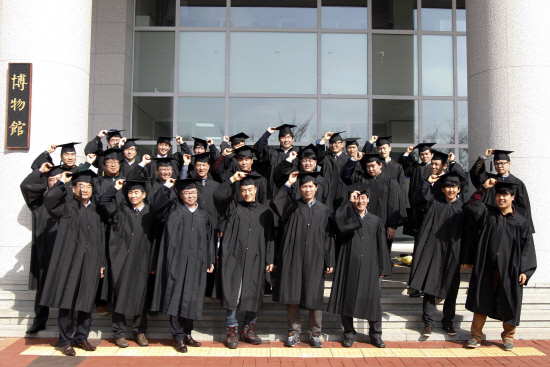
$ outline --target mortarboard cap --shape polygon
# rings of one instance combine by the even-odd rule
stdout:
[[[439,180],[442,182],[442,186],[444,187],[449,186],[461,186],[464,181],[466,181],[466,177],[459,171],[455,170],[447,173],[441,176],[440,176]]]
[[[346,146],[352,145],[356,145],[359,146],[358,142],[361,138],[354,137],[344,139],[345,143],[346,141]]]
[[[122,149],[126,150],[127,149],[131,147],[138,145],[134,142],[141,139],[139,138],[128,138],[125,144],[123,145]]]
[[[275,129],[279,131],[279,138],[288,134],[292,134],[292,128],[296,127],[296,125],[286,124],[284,124],[279,126]]]
[[[495,149],[493,154],[494,156],[494,161],[505,160],[510,161],[510,159],[509,154],[513,153],[513,151],[503,150],[499,150]]]
[[[107,133],[107,140],[115,136],[121,137],[123,136],[119,133],[126,130],[110,129]]]
[[[442,161],[442,164],[444,164],[447,162],[448,158],[448,154],[438,151],[432,150],[433,155],[432,160],[438,160]]]
[[[503,181],[499,181],[494,187],[497,194],[502,193],[508,193],[508,191],[511,195],[515,195],[518,184],[510,182]]]
[[[350,192],[359,191],[361,195],[362,194],[365,194],[370,197],[370,186],[368,183],[362,182],[358,182],[353,184],[346,187],[345,190]]]
[[[311,181],[315,183],[317,186],[317,180],[315,179],[323,173],[319,171],[315,171],[313,172],[301,172],[298,174],[299,186],[303,186],[302,185]]]
[[[361,157],[361,162],[363,162],[365,164],[373,162],[378,162],[378,163],[382,162],[382,161],[378,153],[370,153],[368,154],[364,154],[362,158]]]
[[[253,158],[256,153],[256,155],[260,152],[256,149],[246,145],[244,146],[243,146],[234,150],[234,154],[235,153],[237,157],[248,157]]]
[[[62,173],[67,170],[62,167],[64,166],[59,165],[58,166],[54,166],[46,173],[46,177],[48,177],[57,176],[57,175]]]
[[[104,158],[104,161],[111,159],[122,160],[123,158],[122,153],[121,155],[122,149],[118,148],[110,148],[98,154]]]
[[[157,167],[171,167],[171,163],[173,160],[177,160],[173,157],[167,157],[161,158],[153,157],[151,159],[157,162]]]
[[[391,136],[379,136],[377,140],[376,141],[376,145],[377,147],[382,146],[386,144],[390,144],[390,139],[393,137]]]
[[[303,148],[298,151],[298,155],[299,159],[303,159],[305,158],[307,159],[318,160],[318,152],[316,146],[312,144],[309,145]]]
[[[333,134],[329,140],[329,143],[333,142],[332,143],[343,140],[340,134],[342,134],[346,131],[339,131],[341,132],[337,132],[333,133]]]
[[[61,154],[65,153],[66,152],[75,152],[75,150],[74,145],[81,144],[81,142],[70,142],[72,143],[60,144],[55,147],[61,147]]]
[[[191,157],[195,158],[195,162],[199,162],[208,163],[210,159],[210,152],[204,152],[206,153],[202,153],[194,155]]]
[[[244,133],[242,133],[242,132],[229,137],[231,144],[235,145],[239,143],[244,141],[250,137]]]
[[[200,146],[204,146],[202,147],[206,148],[208,147],[207,141],[205,139],[193,137],[191,138],[194,139],[194,147]]]
[[[419,152],[423,152],[427,150],[431,150],[431,146],[432,147],[437,143],[418,143],[414,148],[414,149],[418,149]]]
[[[255,180],[262,178],[263,176],[260,175],[254,172],[252,172],[248,174],[240,181],[240,186],[244,186],[255,185]]]
[[[86,170],[82,171],[79,171],[75,173],[72,174],[72,178],[71,178],[73,183],[83,182],[88,183],[92,183],[93,185],[93,179],[98,176],[97,175],[96,173],[91,170]]]
[[[136,190],[139,189],[143,191],[146,191],[146,185],[148,181],[144,180],[128,180],[124,182],[127,186],[128,191],[132,190]]]
[[[166,143],[170,145],[171,147],[172,137],[164,136],[159,136],[157,140],[157,144],[164,143]]]
[[[178,193],[179,192],[183,190],[196,188],[196,184],[201,181],[203,181],[199,178],[189,178],[185,179],[180,179],[176,180],[176,185]]]

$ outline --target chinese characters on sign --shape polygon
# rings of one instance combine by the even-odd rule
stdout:
[[[30,118],[32,74],[32,64],[28,63],[10,63],[8,71],[7,112],[5,148],[28,149],[30,137]]]

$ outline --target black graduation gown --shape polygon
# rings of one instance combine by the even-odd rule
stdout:
[[[335,225],[338,231],[340,240],[338,258],[336,263],[333,283],[328,308],[328,312],[345,316],[376,321],[382,321],[382,313],[380,295],[379,277],[393,274],[389,257],[384,224],[377,216],[370,213],[361,218],[351,203],[348,202],[339,207],[335,214]]]
[[[210,214],[199,206],[193,213],[179,200],[174,191],[165,186],[154,195],[149,210],[160,220],[164,221],[165,225],[160,245],[156,270],[155,285],[152,300],[151,311],[158,311],[173,316],[196,320],[201,320],[205,293],[207,269],[215,262],[215,251],[213,227]]]
[[[254,183],[257,189],[256,194],[255,200],[265,206],[269,205],[268,199],[269,191],[268,182],[266,178],[263,177],[256,179],[255,178]],[[235,189],[235,201],[243,201],[240,191],[241,181],[237,181],[234,183]],[[254,171],[250,171],[247,173],[254,173]]]
[[[213,168],[216,162],[220,155],[220,152],[214,143],[207,147],[210,154],[208,164],[209,162],[210,167],[209,171],[216,181],[220,181],[219,175],[215,172],[214,172]],[[194,155],[194,153],[190,147],[189,147],[185,141],[181,146],[180,144],[182,154]],[[194,172],[195,157],[191,157],[191,163],[188,168],[190,172]]]
[[[269,208],[257,202],[247,203],[241,201],[235,202],[234,195],[235,185],[228,181],[219,186],[214,193],[214,199],[218,210],[221,215],[227,218],[227,223],[224,233],[223,242],[219,250],[220,262],[220,293],[221,306],[228,310],[235,310],[239,288],[242,279],[241,299],[239,306],[241,310],[246,311],[257,312],[261,310],[263,299],[266,273],[265,269],[266,265],[274,264],[274,242],[275,234],[273,213]]]
[[[330,211],[334,212],[343,202],[347,201],[347,193],[344,191],[345,185],[341,178],[341,172],[350,157],[343,150],[337,158],[334,158],[333,154],[329,151],[318,160],[318,165],[322,167],[322,175],[327,180],[329,187],[329,196],[326,204]],[[317,144],[317,148],[318,152],[324,151],[325,149],[324,145]]]
[[[44,205],[52,217],[58,220],[59,226],[45,282],[40,304],[49,307],[68,309],[72,309],[76,311],[91,312],[100,278],[100,269],[106,266],[105,255],[104,225],[93,201],[86,207],[79,201],[74,198],[72,193],[68,193],[65,186],[60,180],[44,194]],[[102,299],[106,299],[106,291],[101,291]]]
[[[470,242],[463,253],[462,263],[473,265],[466,303],[466,308],[470,311],[501,320],[510,325],[518,326],[520,322],[523,288],[518,282],[519,276],[523,273],[530,279],[537,267],[536,254],[532,233],[529,221],[516,210],[512,215],[503,216],[497,207],[489,206],[479,199],[485,190],[481,189],[475,192],[471,199],[463,208],[464,213],[473,217],[482,229],[480,241],[476,244]],[[500,281],[495,293],[494,287],[494,272],[498,268]],[[495,307],[499,302],[502,307]]]
[[[478,159],[470,171],[470,177],[474,186],[476,189],[481,187],[488,178],[493,178],[500,182],[508,182],[517,184],[514,202],[516,205],[515,209],[525,217],[529,222],[531,227],[532,233],[535,233],[531,212],[530,202],[527,190],[523,181],[511,174],[507,177],[503,177],[497,174],[486,172],[485,160],[479,157]],[[482,199],[484,203],[492,206],[496,206],[496,193],[494,188],[490,188],[484,195]]]
[[[23,180],[20,186],[22,194],[26,203],[32,214],[32,233],[31,252],[29,282],[29,290],[42,289],[47,272],[58,228],[58,221],[49,215],[43,203],[43,195],[47,189],[47,178],[37,168]]]
[[[135,169],[135,167],[140,163],[136,154],[135,160],[134,158],[134,162],[131,166],[126,160],[121,161],[120,166],[120,170],[121,174],[125,177],[127,177],[130,172]]]
[[[283,186],[288,180],[290,173],[297,171],[304,172],[303,170],[298,168],[294,163],[297,159],[292,162],[288,162],[285,158],[275,169],[274,174],[274,184],[279,188]],[[321,176],[316,177],[317,185],[317,190],[315,195],[315,199],[326,205],[329,195],[329,185],[327,180]],[[299,189],[299,185],[292,185],[291,190],[295,196],[296,200],[300,199],[302,196]]]
[[[273,300],[282,304],[298,304],[309,309],[322,309],[324,289],[324,277],[325,269],[335,265],[334,235],[329,210],[324,204],[316,201],[311,207],[302,199],[296,200],[285,185],[278,193],[271,203],[271,207],[277,216],[281,217],[283,226],[282,240],[279,247],[279,257],[277,269],[279,281],[275,285],[273,292]]]
[[[103,195],[98,205],[98,209],[110,225],[110,231],[108,248],[110,260],[109,279],[111,288],[114,290],[113,295],[114,312],[126,315],[139,315],[144,312],[145,306],[148,274],[151,266],[150,260],[153,238],[152,225],[153,217],[146,202],[142,210],[137,214],[129,204],[122,202],[117,202],[116,197],[118,190],[113,186]]]
[[[409,178],[409,182],[408,197],[412,207],[407,210],[409,222],[403,226],[403,233],[414,237],[418,234],[413,229],[419,229],[423,219],[423,210],[416,208],[412,205],[412,195],[418,188],[422,186],[423,181],[428,178],[431,173],[430,168],[430,163],[416,162],[410,154],[407,156],[401,155],[398,162],[403,168],[404,176]]]
[[[421,290],[438,298],[446,298],[448,292],[460,271],[460,253],[463,231],[464,215],[462,211],[462,202],[458,199],[451,203],[446,200],[435,199],[433,192],[434,188],[426,182],[424,188],[420,187],[416,190],[418,195],[423,195],[430,204],[420,228],[409,279],[409,286],[414,289]]]
[[[169,153],[165,156],[175,158],[175,160],[170,160],[170,164],[172,168],[172,178],[177,179],[179,175],[181,168],[183,164],[183,156],[181,152],[174,153]],[[155,171],[157,167],[157,160],[153,160],[144,168],[146,168],[151,178],[154,179],[159,178]]]
[[[103,150],[103,144],[99,136],[95,136],[91,141],[87,143],[85,147],[84,152],[86,156],[91,153],[96,154],[96,158],[92,165],[97,168],[97,174],[101,176],[104,171],[104,160],[103,156],[99,155]]]
[[[392,159],[388,162],[381,158],[383,165],[383,170],[391,177],[395,178],[400,185],[405,185],[405,180],[404,167],[400,163],[393,160]],[[367,154],[372,152],[374,149],[374,145],[370,141],[366,141],[362,151]]]

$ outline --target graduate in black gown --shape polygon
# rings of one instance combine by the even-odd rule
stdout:
[[[123,151],[123,158],[120,163],[121,167],[120,171],[125,178],[139,163],[139,158],[137,155],[137,146],[135,142],[141,139],[138,138],[123,138],[119,144],[119,145]]]
[[[49,307],[59,308],[58,324],[59,330],[58,342],[64,355],[74,356],[75,352],[71,345],[71,340],[78,347],[91,352],[97,348],[91,345],[87,340],[92,319],[91,313],[100,279],[104,277],[105,271],[105,231],[103,222],[92,199],[93,189],[93,180],[96,174],[88,169],[72,175],[73,184],[71,193],[68,192],[64,183],[70,179],[70,172],[63,172],[59,181],[44,193],[44,205],[51,216],[58,220],[58,232],[55,241],[41,299],[40,304]],[[78,311],[76,333],[71,337],[73,326],[73,311]],[[105,292],[101,293],[106,296]]]
[[[315,199],[317,187],[316,178],[321,172],[294,172],[272,201],[271,206],[276,215],[282,219],[282,241],[279,248],[278,279],[273,292],[273,300],[279,303],[287,305],[288,330],[289,335],[285,345],[291,347],[300,342],[301,325],[300,306],[309,309],[309,326],[310,340],[313,347],[322,347],[320,336],[322,324],[322,306],[324,291],[324,272],[332,273],[335,265],[334,235],[331,220],[331,214],[326,206]],[[297,201],[290,188],[295,184],[299,184],[302,198]]]
[[[353,325],[353,318],[367,319],[369,323],[369,335],[371,343],[380,348],[384,348],[385,344],[382,340],[382,311],[380,297],[380,282],[384,276],[393,275],[386,242],[386,232],[384,224],[379,217],[367,211],[369,200],[369,185],[361,182],[347,187],[347,191],[352,192],[350,200],[338,208],[334,216],[335,225],[339,235],[339,250],[328,308],[328,312],[341,315],[341,319],[344,330],[344,347],[351,347],[355,341],[357,333]]]
[[[478,346],[483,337],[483,327],[487,317],[503,321],[503,330],[502,336],[505,351],[513,349],[513,341],[516,329],[520,322],[523,288],[534,273],[537,267],[536,254],[530,221],[514,208],[514,201],[517,184],[498,181],[490,177],[472,196],[463,209],[466,214],[473,217],[482,230],[479,243],[470,243],[462,252],[463,269],[468,265],[473,265],[466,303],[466,308],[474,313],[471,329],[472,336],[466,347],[474,348]],[[492,187],[494,189],[496,206],[487,205],[482,199]]]
[[[94,154],[98,157],[93,163],[93,166],[97,168],[97,173],[99,176],[103,176],[104,169],[105,169],[102,155],[100,154],[104,151],[103,146],[101,139],[105,137],[107,141],[108,147],[107,149],[112,148],[119,148],[119,144],[123,138],[121,132],[125,130],[111,129],[109,130],[101,130],[96,137],[86,144],[85,149],[85,155]]]
[[[329,211],[334,212],[347,198],[347,194],[344,190],[345,185],[343,183],[340,175],[343,168],[348,161],[349,157],[344,150],[344,141],[341,135],[346,131],[340,132],[327,132],[319,142],[317,145],[318,152],[324,151],[325,153],[322,158],[319,152],[319,158],[318,164],[322,169],[322,174],[329,186],[329,197],[325,204],[329,209]],[[329,145],[329,149],[325,151],[325,144],[328,140]]]
[[[176,351],[183,353],[187,352],[187,346],[198,347],[202,344],[192,338],[193,320],[201,320],[205,294],[206,280],[206,274],[213,272],[215,261],[214,229],[210,214],[197,203],[198,195],[196,186],[200,179],[192,179],[178,180],[177,184],[178,196],[172,188],[177,181],[171,177],[160,190],[156,193],[151,202],[150,212],[165,223],[161,241],[156,269],[155,285],[151,309],[170,315],[170,329],[176,344]]]
[[[50,144],[45,151],[40,154],[33,162],[30,167],[33,171],[40,168],[44,162],[48,162],[53,164],[53,159],[52,161],[51,155],[57,148],[61,148],[60,159],[60,165],[61,169],[75,173],[80,169],[76,164],[76,151],[74,146],[82,143],[78,142],[72,142],[70,143],[60,144],[58,145],[54,144]]]
[[[147,329],[146,298],[148,274],[154,270],[151,260],[152,244],[154,239],[153,224],[153,214],[149,211],[149,206],[144,200],[146,196],[146,181],[126,181],[127,200],[121,201],[116,199],[117,193],[121,191],[125,183],[121,178],[104,193],[99,202],[98,207],[101,214],[109,224],[109,255],[110,259],[109,276],[110,285],[113,290],[112,300],[114,307],[112,321],[113,335],[117,346],[124,348],[130,346],[125,338],[126,332],[126,315],[133,316],[133,333],[137,344],[141,346],[147,346],[148,342],[145,335]]]
[[[180,145],[182,150],[182,154],[187,154],[192,156],[191,162],[188,166],[188,171],[193,173],[194,169],[195,160],[194,156],[204,154],[208,154],[207,162],[209,166],[209,169],[214,167],[215,162],[216,162],[220,155],[220,152],[217,148],[212,139],[205,139],[193,137],[194,143],[192,151],[182,137],[178,136],[177,135],[176,140],[178,143],[181,141]],[[215,176],[216,181],[220,180],[218,175],[212,171],[211,176]],[[180,176],[181,178],[181,171]]]
[[[463,235],[464,217],[462,210],[462,201],[458,198],[462,185],[468,180],[460,172],[454,171],[441,176],[433,175],[428,177],[413,195],[420,195],[429,203],[425,208],[426,212],[423,222],[420,228],[414,254],[409,280],[410,287],[424,292],[423,305],[423,321],[425,325],[422,335],[429,338],[435,325],[434,315],[436,298],[444,298],[442,326],[444,331],[451,336],[457,335],[452,325],[456,309],[456,302],[460,281],[460,253]],[[442,191],[444,195],[444,200],[434,198],[436,181],[441,181]]]
[[[40,168],[35,170],[24,179],[20,186],[22,194],[29,210],[32,212],[32,237],[29,282],[29,289],[36,290],[34,307],[35,315],[33,323],[25,334],[34,334],[46,328],[46,323],[49,316],[49,307],[40,305],[40,299],[42,294],[50,260],[58,228],[58,221],[49,215],[44,205],[43,194],[56,183],[61,178],[61,174],[64,170],[59,166],[53,166],[53,164],[45,161]]]
[[[390,154],[392,149],[390,143],[392,136],[373,136],[370,141],[367,141],[362,151],[367,154],[372,153],[376,153],[372,151],[374,147],[373,142],[375,143],[377,151],[380,157],[383,164],[383,168],[387,175],[396,179],[399,184],[405,186],[405,181],[403,167],[397,162],[391,159]]]
[[[226,309],[227,345],[231,350],[238,347],[238,322],[237,317],[239,310],[246,311],[243,327],[240,334],[242,340],[251,344],[260,344],[261,340],[255,332],[257,314],[261,309],[263,303],[265,275],[273,270],[275,233],[273,213],[269,208],[256,201],[256,182],[263,177],[255,173],[246,174],[242,172],[237,172],[230,179],[219,186],[214,193],[214,200],[220,215],[227,218],[227,224],[224,233],[224,240],[219,252],[220,260],[219,277],[221,306]],[[235,200],[235,191],[239,189],[242,200]]]
[[[245,140],[249,138],[249,136],[242,132],[231,136],[224,136],[220,148],[221,153],[215,163],[211,170],[220,180],[220,182],[226,182],[235,172],[239,171],[238,164],[234,150],[246,145]]]
[[[172,137],[161,136],[157,139],[157,143],[156,148],[157,152],[155,156],[150,158],[154,158],[147,167],[150,176],[152,180],[157,179],[157,162],[156,158],[169,158],[171,159],[169,163],[172,169],[172,178],[177,178],[183,162],[182,152],[171,153],[172,143]],[[183,138],[179,140],[183,143]],[[183,148],[180,144],[180,147],[183,151]]]

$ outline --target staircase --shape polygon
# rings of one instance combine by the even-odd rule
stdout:
[[[394,275],[382,281],[383,339],[389,341],[410,341],[427,340],[420,335],[423,327],[422,316],[422,298],[409,298],[407,284],[409,273],[409,267],[394,267]],[[33,305],[35,292],[27,290],[27,279],[5,278],[0,280],[0,337],[23,337],[34,316]],[[524,290],[522,320],[516,334],[516,339],[550,339],[550,283],[530,283]],[[258,314],[257,333],[265,340],[281,340],[286,338],[286,306],[272,302],[271,297],[265,297],[263,310]],[[206,298],[204,308],[203,319],[195,322],[194,337],[198,340],[225,340],[225,311],[220,306],[218,300]],[[445,335],[437,324],[429,340],[467,340],[470,336],[469,330],[473,314],[464,308],[470,272],[463,272],[461,276],[460,290],[457,299],[457,311],[454,325],[458,335],[452,337]],[[167,315],[158,315],[149,317],[147,337],[152,338],[171,339]],[[342,339],[342,331],[339,316],[327,313],[323,313],[323,336],[325,340],[338,341]],[[110,316],[100,316],[94,310],[90,338],[112,338]],[[57,337],[57,309],[51,309],[47,329],[38,333],[35,337],[50,338]],[[488,319],[484,331],[488,340],[499,340],[503,325],[499,321]],[[359,333],[368,334],[368,323],[362,320],[356,320],[356,328]],[[327,304],[333,279],[328,275],[325,284],[325,304]],[[441,320],[443,300],[437,300],[436,320]],[[307,312],[302,310],[302,331],[306,333],[308,319]],[[127,320],[129,335],[131,338],[131,320]],[[369,337],[359,335],[359,340]]]

